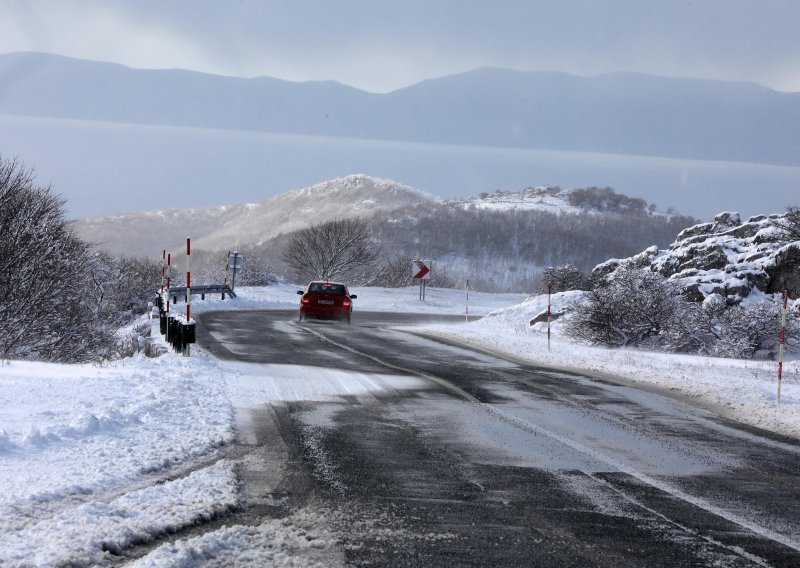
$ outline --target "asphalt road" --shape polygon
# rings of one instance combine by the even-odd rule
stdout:
[[[320,561],[353,565],[429,566],[800,566],[800,443],[739,425],[679,401],[600,379],[521,364],[395,329],[399,326],[448,318],[407,314],[354,313],[352,325],[323,321],[297,322],[297,311],[208,312],[199,316],[198,342],[219,358],[256,363],[305,366],[311,378],[329,367],[373,377],[383,389],[323,402],[293,402],[240,410],[240,452],[248,458],[241,472],[247,504],[241,516],[255,524],[264,519],[319,519],[336,538],[335,554]]]

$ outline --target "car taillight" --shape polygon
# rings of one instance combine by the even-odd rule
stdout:
[[[344,307],[348,307],[351,305],[351,301],[348,299],[344,299],[343,301],[343,305]]]
[[[308,295],[304,295],[303,297],[302,295],[301,302],[303,304],[308,304],[310,303],[310,299],[306,296]]]

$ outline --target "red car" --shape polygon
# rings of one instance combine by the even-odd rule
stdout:
[[[296,293],[302,296],[300,304],[300,322],[309,317],[335,318],[345,320],[350,324],[352,311],[352,300],[358,296],[350,294],[346,286],[340,283],[319,281],[311,281],[305,291],[300,290]]]

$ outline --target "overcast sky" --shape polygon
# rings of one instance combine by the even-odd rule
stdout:
[[[783,91],[800,91],[800,0],[395,0],[389,3],[381,0],[229,0],[0,0],[0,52],[41,51],[94,60],[110,61],[140,68],[179,68],[246,77],[265,75],[291,80],[334,80],[372,92],[385,92],[427,79],[490,65],[526,70],[548,70],[587,75],[616,71],[635,71],[661,75],[752,81]]]

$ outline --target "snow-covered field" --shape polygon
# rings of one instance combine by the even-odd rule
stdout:
[[[0,366],[0,565],[92,565],[114,552],[239,506],[235,460],[224,455],[236,436],[236,406],[285,400],[323,400],[345,394],[415,387],[417,379],[331,371],[310,371],[302,367],[236,364],[217,361],[195,347],[191,359],[170,353],[154,360],[141,355],[106,365],[62,365],[10,361]],[[544,297],[527,300],[520,294],[473,294],[469,293],[471,315],[490,314],[475,323],[431,326],[426,331],[542,364],[609,374],[696,400],[741,421],[800,438],[800,367],[795,359],[785,364],[781,404],[776,404],[776,366],[774,362],[726,360],[584,347],[570,343],[560,335],[557,321],[550,352],[543,323],[530,328],[528,321],[546,308]],[[162,546],[140,561],[140,565],[193,565],[198,559],[242,549],[241,543],[251,543],[265,552],[254,560],[288,565],[313,563],[315,551],[332,546],[329,537],[323,532],[298,532],[297,524],[276,523],[267,527],[227,527],[199,538]],[[354,288],[356,310],[465,314],[465,291],[428,289],[426,302],[420,302],[417,288],[399,289]],[[279,285],[265,288],[239,288],[239,299],[195,301],[191,310],[295,308],[297,286]],[[554,295],[555,309],[568,300],[569,294]]]

